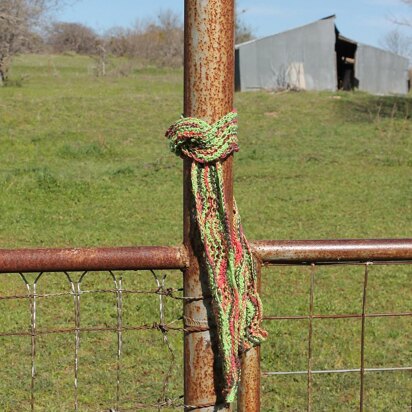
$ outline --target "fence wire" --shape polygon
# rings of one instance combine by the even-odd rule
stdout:
[[[412,317],[412,310],[372,312],[368,311],[368,299],[370,271],[373,263],[369,262],[363,265],[363,276],[358,292],[352,295],[352,301],[358,300],[361,294],[360,307],[357,313],[316,313],[315,309],[316,295],[316,277],[320,266],[311,263],[309,269],[299,268],[308,274],[304,276],[306,287],[301,286],[300,295],[301,301],[306,301],[306,313],[301,314],[281,315],[267,314],[264,319],[266,325],[278,322],[284,322],[307,321],[306,337],[302,332],[300,336],[302,342],[288,338],[302,349],[306,344],[306,356],[306,369],[300,370],[268,370],[262,371],[262,377],[274,378],[289,377],[297,380],[299,376],[306,377],[306,407],[300,398],[300,404],[289,405],[291,410],[306,410],[310,412],[321,406],[319,400],[314,400],[314,376],[344,374],[358,374],[359,378],[358,395],[358,406],[353,406],[357,403],[352,401],[352,406],[348,404],[348,399],[339,406],[340,410],[356,410],[365,411],[367,386],[365,376],[370,373],[381,372],[406,373],[410,388],[404,387],[406,397],[397,400],[404,403],[405,408],[397,409],[394,404],[390,406],[391,410],[412,411],[412,360],[410,354],[410,339],[412,335],[412,321],[404,328],[395,333],[405,337],[403,346],[396,349],[410,355],[407,359],[407,364],[394,366],[378,366],[366,367],[368,341],[367,337],[368,319],[399,319]],[[315,349],[314,344],[315,338],[314,323],[323,320],[342,320],[344,319],[357,319],[361,324],[352,325],[352,329],[359,328],[359,336],[352,338],[351,345],[358,348],[358,367],[323,368],[314,368]],[[389,293],[398,302],[400,294],[396,286],[398,273],[394,273],[390,278],[392,284],[389,288]],[[331,337],[322,334],[316,348],[318,352],[323,349],[322,345],[326,346],[331,344]],[[411,310],[410,299],[411,273],[407,273],[408,279],[404,285],[408,290],[409,301],[406,297],[405,304]],[[264,345],[262,347],[263,358],[272,359],[273,355],[267,352],[271,349]],[[289,266],[284,266],[280,269],[282,278],[287,278],[287,273]],[[384,354],[379,362],[397,362]],[[275,302],[280,293],[278,288],[269,298]],[[277,393],[278,398],[286,398],[291,394],[281,393],[278,388]],[[325,270],[332,270],[337,265],[331,265]],[[329,299],[333,300],[333,294],[330,290]],[[270,341],[280,337],[269,336]],[[270,282],[274,283],[274,278],[270,275]],[[278,410],[272,404],[270,410]],[[294,353],[295,358],[291,362],[295,361],[298,354]],[[284,405],[282,410],[290,410]],[[290,347],[291,353],[296,348]],[[394,383],[389,389],[394,390]],[[265,291],[267,283],[263,282]],[[382,349],[387,350],[390,344]],[[338,356],[337,352],[330,357]],[[293,310],[292,304],[288,309]],[[288,357],[287,352],[282,355]],[[389,265],[396,267],[395,263]],[[325,266],[321,266],[324,271]],[[339,285],[334,285],[339,289]],[[376,408],[371,410],[381,410]]]
[[[202,299],[195,297],[183,297],[181,288],[168,287],[166,275],[159,275],[154,270],[150,271],[153,287],[139,289],[135,288],[125,288],[122,278],[122,273],[111,271],[107,272],[113,284],[113,288],[105,289],[83,289],[84,281],[91,272],[84,272],[80,274],[65,272],[60,273],[65,279],[69,290],[46,293],[39,291],[39,282],[48,272],[28,275],[23,273],[13,274],[24,282],[26,293],[7,294],[3,293],[5,281],[0,289],[0,303],[22,301],[27,301],[30,320],[26,328],[20,328],[16,330],[0,330],[0,338],[30,338],[30,366],[26,369],[30,376],[30,396],[28,408],[19,405],[27,410],[44,410],[42,404],[37,402],[36,395],[42,386],[38,379],[38,356],[39,348],[38,341],[39,337],[47,335],[61,335],[68,334],[73,335],[73,350],[74,354],[72,376],[73,403],[70,410],[78,411],[87,409],[87,405],[82,406],[79,397],[80,387],[87,391],[86,383],[82,382],[80,375],[82,364],[80,349],[87,333],[99,333],[108,332],[116,334],[116,351],[113,355],[115,359],[115,395],[109,407],[98,409],[113,412],[143,409],[148,410],[172,409],[185,407],[190,409],[190,405],[183,405],[183,393],[177,396],[172,396],[169,392],[170,382],[176,370],[181,364],[181,346],[176,349],[170,341],[170,333],[176,332],[180,333],[204,330],[205,327],[194,325],[186,328],[183,324],[183,316],[172,320],[166,320],[167,300],[181,301]],[[124,340],[124,334],[131,331],[153,331],[161,334],[164,349],[167,353],[168,365],[162,365],[162,371],[156,375],[156,380],[162,382],[160,391],[153,402],[141,402],[147,395],[136,393],[134,399],[130,397],[122,398],[122,362],[125,349]],[[43,328],[38,325],[39,316],[38,303],[42,300],[69,297],[73,299],[72,313],[73,327]],[[116,304],[115,325],[92,326],[85,323],[85,315],[82,309],[82,300],[87,296],[114,296]],[[125,324],[123,304],[125,296],[131,295],[152,296],[158,299],[157,320],[152,323],[134,324]],[[147,357],[151,356],[150,342],[146,342],[146,346],[140,348],[143,353],[147,350]],[[7,322],[2,322],[2,328],[8,328]],[[138,364],[134,372],[140,376]]]
[[[173,286],[168,276],[148,270],[139,284],[125,281],[142,277],[142,272],[107,271],[103,272],[70,272],[52,273],[65,281],[65,290],[52,291],[47,280],[41,282],[50,272],[31,274],[20,273],[0,275],[0,304],[5,314],[10,315],[17,310],[27,314],[25,325],[19,320],[15,326],[12,318],[5,317],[0,323],[0,339],[22,339],[29,344],[28,357],[21,356],[19,376],[13,383],[18,384],[27,376],[30,380],[27,397],[21,403],[8,406],[5,400],[0,399],[1,410],[50,410],[39,396],[48,384],[43,381],[41,355],[51,351],[39,341],[46,336],[70,336],[72,354],[71,367],[63,372],[70,375],[71,385],[61,395],[71,400],[55,410],[97,410],[114,412],[144,410],[196,409],[202,405],[184,405],[183,387],[176,388],[176,381],[182,384],[182,349],[183,333],[208,330],[208,325],[182,318],[182,303],[186,300],[200,300],[204,298],[183,296],[183,288]],[[263,277],[263,294],[266,324],[279,324],[305,322],[306,331],[297,337],[288,332],[286,339],[277,330],[270,329],[269,341],[262,346],[264,377],[278,380],[284,377],[293,379],[304,378],[306,398],[304,408],[302,399],[294,399],[289,407],[284,403],[277,409],[274,401],[261,410],[314,410],[320,402],[316,395],[319,387],[316,377],[358,375],[358,411],[367,409],[367,375],[374,372],[406,374],[412,383],[412,367],[409,356],[407,364],[384,365],[390,361],[384,354],[378,365],[368,363],[368,322],[377,319],[410,319],[412,310],[376,310],[376,305],[369,311],[370,271],[372,264],[363,264],[363,274],[357,283],[351,278],[346,281],[357,284],[350,290],[350,300],[357,301],[357,310],[339,311],[332,307],[330,314],[319,309],[318,300],[325,299],[319,291],[320,270],[331,271],[334,266],[325,268],[315,264],[304,270],[303,287],[292,280],[285,290],[276,282],[280,279],[271,275]],[[111,349],[112,365],[96,365],[111,375],[111,383],[103,385],[111,390],[111,396],[91,401],[84,399],[84,393],[89,391],[93,376],[88,377],[84,346],[90,334],[102,335],[109,333],[115,343]],[[357,322],[351,326],[354,332],[345,337],[353,342],[347,352],[353,352],[353,346],[357,347],[357,363],[334,368],[319,368],[317,356],[321,345],[328,346],[328,335],[317,330],[319,322],[351,320]],[[272,352],[283,351],[279,356],[286,359],[290,357],[285,349],[293,351],[295,347],[304,352],[306,367],[270,369],[266,358],[274,357]],[[56,301],[64,301],[68,312],[64,317],[70,324],[63,327],[43,326],[42,318],[50,315],[40,308],[43,301],[49,301],[52,305],[46,310],[52,312]],[[88,278],[96,273],[108,276],[113,287],[89,288]],[[101,300],[112,302],[111,322],[93,322],[93,317],[103,310]],[[396,285],[397,272],[381,287],[389,289],[395,300],[400,296],[391,282]],[[277,267],[285,284],[292,267]],[[155,336],[160,338],[163,355],[156,355],[154,351]],[[125,336],[133,332],[142,343],[132,346]],[[130,316],[130,310],[146,309],[144,316]],[[291,393],[281,393],[282,384],[277,386],[277,397],[286,399]],[[133,394],[123,389],[132,375]],[[93,296],[93,309],[88,311],[85,299]],[[8,368],[1,368],[4,374],[17,367],[13,360]],[[327,299],[333,301],[332,291],[328,283]],[[412,332],[412,323],[408,330],[403,329],[398,332],[405,335]],[[132,362],[127,357],[131,351],[138,352]],[[18,351],[18,346],[13,343],[8,351]],[[290,300],[296,291],[300,302]],[[144,380],[153,375],[156,384]],[[263,398],[267,387],[266,378],[263,382]],[[141,317],[146,317],[155,320],[138,322]],[[126,300],[135,296],[134,306]],[[291,313],[282,313],[286,307]],[[94,358],[94,346],[90,351]],[[0,378],[0,386],[6,387]],[[268,287],[266,282],[277,287]],[[151,336],[142,336],[149,331]],[[11,354],[2,352],[3,357]],[[17,279],[23,288],[17,286]],[[410,280],[410,272],[405,276]]]

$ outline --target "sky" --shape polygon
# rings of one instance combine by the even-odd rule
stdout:
[[[236,0],[243,20],[252,30],[255,37],[262,37],[300,26],[333,14],[337,15],[336,24],[340,32],[345,36],[362,43],[376,46],[380,45],[384,36],[396,27],[390,20],[396,17],[412,15],[412,9],[402,4],[401,0],[286,0]],[[184,0],[74,0],[71,5],[67,6],[57,14],[56,18],[61,21],[84,23],[101,33],[115,26],[132,27],[137,20],[155,19],[161,10],[171,10],[183,19]]]

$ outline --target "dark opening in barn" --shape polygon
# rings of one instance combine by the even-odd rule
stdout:
[[[341,35],[335,26],[336,40],[335,49],[336,53],[337,63],[337,88],[341,90],[352,90],[356,87],[358,87],[358,81],[355,76],[355,60],[356,56],[357,44],[353,41]]]

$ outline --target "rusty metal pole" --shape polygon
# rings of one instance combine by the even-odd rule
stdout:
[[[260,347],[256,347],[251,349],[242,355],[242,376],[239,388],[237,407],[238,412],[260,412],[260,407],[261,403],[260,398],[260,382],[261,378],[260,367]]]
[[[261,392],[260,394],[261,383],[260,360],[260,347],[258,346],[249,350],[242,355],[242,369],[241,382],[239,388],[237,407],[238,412],[260,412],[261,400],[260,401]],[[261,289],[261,264],[259,261],[255,260],[259,294]]]
[[[184,111],[184,115],[200,118],[212,124],[233,109],[234,77],[234,0],[185,0]],[[202,252],[195,222],[193,218],[194,208],[192,203],[190,173],[191,163],[188,159],[184,162],[184,244],[188,251],[189,267],[184,273],[184,296],[204,296],[203,300],[186,301],[184,308],[184,319],[188,331],[185,335],[184,346],[185,400],[186,409],[204,412],[231,409],[224,404],[222,397],[222,386],[219,380],[219,363],[216,350],[216,339],[212,339],[214,331],[209,290],[206,272],[201,267]],[[232,156],[224,162],[225,195],[228,202],[228,210],[233,210],[233,193]]]

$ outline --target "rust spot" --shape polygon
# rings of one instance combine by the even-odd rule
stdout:
[[[214,355],[211,349],[209,338],[203,333],[192,334],[188,337],[191,342],[185,348],[185,355],[188,356],[191,361],[187,366],[185,363],[185,371],[189,379],[185,379],[185,385],[186,391],[185,395],[186,399],[185,402],[191,405],[201,405],[214,403],[216,400],[214,381],[213,365]],[[204,367],[210,365],[212,367]]]

